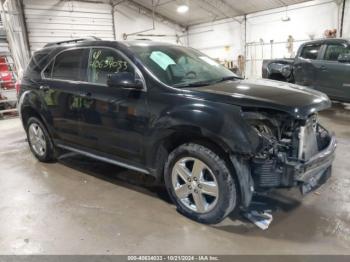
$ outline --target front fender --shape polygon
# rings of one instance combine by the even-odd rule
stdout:
[[[165,137],[169,135],[173,132],[189,132],[198,133],[202,136],[226,145],[231,152],[242,154],[251,154],[255,152],[259,145],[259,136],[254,132],[250,126],[246,124],[241,115],[240,107],[236,106],[206,101],[205,103],[198,102],[185,104],[165,109],[160,115],[158,119],[155,119],[151,125],[151,130],[155,130],[152,135],[157,139]]]

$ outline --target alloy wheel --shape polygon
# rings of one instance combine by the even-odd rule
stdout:
[[[31,146],[34,152],[39,156],[44,156],[46,152],[46,142],[43,130],[41,128],[37,123],[31,123],[28,129],[28,135],[30,143]]]
[[[206,213],[212,210],[215,206],[217,202],[219,194],[219,189],[217,181],[211,169],[202,161],[196,158],[190,157],[185,157],[177,161],[174,166],[172,172],[172,184],[176,197],[188,208],[199,213]]]

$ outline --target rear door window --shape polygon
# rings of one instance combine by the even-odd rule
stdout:
[[[326,50],[324,57],[324,60],[333,61],[337,61],[339,56],[342,54],[349,53],[350,53],[350,51],[349,47],[345,44],[328,44]]]
[[[84,54],[89,50],[87,49],[75,49],[69,50],[63,52],[56,56],[53,66],[51,76],[54,79],[66,80],[75,81],[84,81],[86,73],[86,69],[85,58]],[[50,73],[49,72],[45,72],[45,75]],[[48,68],[49,69],[50,65]]]
[[[307,59],[316,60],[318,56],[321,46],[320,44],[317,44],[313,45],[308,45],[306,46],[302,49],[300,57]]]

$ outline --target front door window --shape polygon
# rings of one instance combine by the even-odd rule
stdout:
[[[118,53],[112,49],[102,48],[92,48],[90,55],[90,59],[88,67],[88,81],[92,83],[106,85],[109,76],[116,73],[127,72],[131,73],[135,76],[135,70],[133,66],[127,61]]]

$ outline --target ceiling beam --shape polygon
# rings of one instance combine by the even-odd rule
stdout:
[[[149,17],[153,18],[153,13],[155,18],[156,19],[160,21],[166,21],[173,24],[183,28],[186,28],[186,25],[184,25],[175,21],[168,17],[161,14],[156,10],[159,5],[159,0],[155,2],[157,2],[153,7],[154,10],[148,8],[140,4],[135,1],[131,0],[113,0],[113,7],[115,7],[121,4],[128,4],[133,6],[139,9],[139,10],[143,10],[145,15]]]
[[[219,13],[215,10],[214,10],[211,8],[201,0],[196,0],[196,5],[203,10],[208,13],[213,17],[213,20],[216,20],[217,18],[222,16],[223,15]]]
[[[232,5],[225,0],[219,0],[226,9],[226,7],[228,8],[232,11],[238,14],[239,15],[244,15],[245,13],[242,9],[238,8],[237,7]]]
[[[224,18],[227,18],[232,19],[237,22],[240,23],[242,23],[243,22],[235,18],[235,16],[243,15],[242,11],[240,11],[237,9],[235,9],[221,0],[214,0],[216,1],[210,0],[200,0],[200,2],[205,3],[210,9],[215,11],[219,14]],[[228,9],[230,13],[227,12]]]

